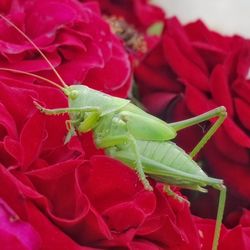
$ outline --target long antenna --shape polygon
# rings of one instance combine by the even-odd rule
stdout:
[[[5,71],[12,72],[16,73],[30,76],[40,79],[53,85],[57,87],[63,91],[64,93],[65,91],[65,89],[61,86],[53,81],[39,75],[33,73],[27,72],[20,70],[8,68],[0,68],[0,71]]]
[[[27,39],[30,43],[40,54],[45,60],[54,72],[56,76],[57,76],[59,80],[66,89],[68,86],[61,77],[52,64],[49,60],[45,55],[33,41],[21,30],[12,22],[2,15],[0,13],[0,17],[5,20],[8,24],[17,30],[23,37]]]

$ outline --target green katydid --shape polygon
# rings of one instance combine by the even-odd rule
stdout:
[[[210,186],[220,191],[220,195],[212,249],[217,250],[226,196],[226,188],[223,184],[223,180],[209,177],[202,170],[192,158],[196,155],[221,125],[226,117],[226,109],[222,106],[190,119],[169,124],[147,113],[136,106],[128,100],[111,96],[95,90],[83,85],[74,85],[68,86],[63,80],[47,58],[34,42],[9,20],[0,15],[3,19],[13,27],[27,39],[38,51],[51,67],[60,81],[61,85],[34,74],[12,69],[0,68],[2,70],[33,76],[48,82],[57,87],[68,97],[68,108],[48,109],[35,102],[34,103],[41,112],[47,115],[56,115],[65,113],[69,114],[70,120],[66,121],[66,125],[68,129],[68,134],[65,139],[67,143],[75,133],[85,133],[92,130],[94,135],[94,140],[97,147],[104,149],[106,154],[126,164],[135,170],[145,189],[152,191],[152,187],[146,177],[147,176],[164,183],[166,193],[172,195],[181,200],[182,198],[170,190],[169,185],[173,185],[202,192],[206,192],[205,186]],[[216,117],[218,118],[201,140],[195,147],[190,154],[185,153],[180,147],[170,141],[175,138],[178,131],[185,128],[211,119]]]

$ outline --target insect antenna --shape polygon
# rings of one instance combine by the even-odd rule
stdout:
[[[59,80],[62,84],[64,88],[68,88],[68,86],[65,82],[52,64],[46,56],[32,40],[20,29],[11,21],[2,15],[0,13],[0,17],[7,23],[12,27],[18,31],[32,46],[36,49],[48,64],[51,68]],[[42,79],[42,78],[37,75],[31,73],[25,74],[27,73],[23,71],[13,70],[9,69],[5,69],[7,72],[7,70],[28,75],[32,75],[38,78]],[[60,86],[60,89],[64,89],[59,85],[54,82],[53,81],[53,85],[54,85],[58,87]],[[48,80],[45,81],[52,83],[52,81]],[[44,81],[46,79],[44,78],[43,78]],[[64,92],[66,91],[64,90],[63,90]]]
[[[52,85],[53,85],[60,89],[64,92],[65,92],[65,89],[60,85],[53,81],[39,75],[33,73],[27,72],[20,70],[8,68],[0,68],[0,71],[7,71],[19,74],[21,74],[37,78],[38,79],[42,80],[51,84]]]

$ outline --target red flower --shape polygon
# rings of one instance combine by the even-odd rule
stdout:
[[[249,216],[250,212],[247,210],[243,210],[240,214],[239,212],[229,215],[227,220],[227,224],[234,224],[234,227],[231,229],[226,229],[223,225],[220,239],[219,246],[219,250],[223,250],[244,249],[249,249],[250,241],[250,218]],[[215,222],[211,220],[206,220],[196,217],[195,222],[198,228],[200,235],[202,239],[202,250],[210,250],[212,245],[211,246],[214,230],[214,226]]]
[[[67,145],[63,144],[66,131],[64,123],[66,117],[41,115],[35,108],[32,102],[32,97],[56,107],[66,106],[64,99],[58,90],[51,87],[41,86],[13,79],[8,82],[6,78],[1,84],[0,101],[3,108],[1,119],[2,128],[1,135],[1,153],[0,182],[4,188],[0,188],[0,197],[15,211],[22,221],[29,223],[39,235],[41,245],[41,249],[88,249],[92,247],[107,248],[119,248],[125,247],[129,249],[158,249],[175,248],[186,249],[199,249],[199,237],[189,209],[185,203],[180,203],[163,193],[161,185],[156,185],[154,192],[145,191],[140,182],[135,172],[122,164],[103,155],[101,151],[97,151],[94,147],[90,133],[74,139]]]
[[[67,84],[83,83],[105,92],[123,97],[126,97],[130,86],[130,80],[131,71],[128,57],[118,39],[111,33],[108,25],[101,17],[97,5],[93,3],[83,4],[73,1],[55,1],[49,0],[43,1],[38,0],[34,1],[24,1],[19,4],[14,1],[11,2],[9,9],[6,13],[7,17],[18,25],[42,50],[60,74]],[[12,27],[11,27],[2,19],[0,24],[1,32],[0,37],[1,39],[0,50],[2,61],[1,66],[23,70],[28,72],[37,73],[49,78],[58,82],[58,80],[48,64],[37,52],[34,56],[34,47]],[[112,73],[114,67],[119,68],[115,74]]]
[[[21,221],[13,210],[9,208],[7,204],[4,201],[0,200],[0,216],[1,220],[0,231],[0,237],[1,247],[10,246],[14,249],[38,249],[39,245],[39,237],[36,231],[28,223]]]
[[[32,103],[32,97],[38,97],[45,102],[52,102],[54,107],[63,105],[64,101],[58,90],[54,88],[25,83],[14,80],[7,86],[2,82],[0,100],[6,114],[2,119],[1,163],[0,172],[0,182],[4,188],[0,188],[0,196],[18,215],[23,220],[30,224],[39,234],[42,249],[89,249],[86,247],[122,247],[143,249],[148,248],[156,249],[169,247],[175,250],[177,246],[183,249],[199,249],[199,237],[192,219],[189,209],[185,203],[180,203],[167,197],[162,191],[162,186],[156,185],[154,193],[144,190],[135,172],[122,164],[105,156],[93,147],[91,133],[74,139],[67,145],[63,145],[63,139],[66,132],[64,123],[65,117],[55,117],[43,115],[38,112]]]
[[[124,17],[128,23],[132,24],[139,30],[145,30],[151,25],[158,21],[163,20],[165,15],[162,9],[155,5],[154,5],[147,0],[120,0],[116,1],[108,0],[98,0],[101,7],[103,14],[108,15],[114,15],[118,17]],[[85,2],[92,0],[83,0]]]
[[[250,146],[249,127],[250,122],[248,114],[250,110],[249,96],[250,92],[248,74],[250,63],[250,46],[249,41],[237,36],[231,37],[226,37],[210,31],[199,21],[182,27],[176,19],[171,19],[166,22],[166,27],[160,44],[150,53],[141,66],[137,68],[136,77],[140,87],[143,102],[149,110],[155,114],[159,114],[169,121],[181,120],[195,116],[222,105],[226,106],[229,116],[223,125],[204,148],[203,153],[205,160],[202,164],[211,175],[224,179],[227,186],[236,194],[249,201],[250,185],[250,179],[249,164],[250,160],[249,151]],[[177,141],[188,153],[194,146],[202,137],[202,131],[198,126],[181,131]],[[230,206],[234,207],[238,205],[232,200]],[[205,204],[199,200],[198,211],[200,205]],[[212,204],[210,199],[207,204]]]
[[[165,14],[162,9],[147,0],[125,0],[127,1],[121,0],[116,1],[108,0],[102,0],[98,1],[100,5],[102,13],[105,18],[110,25],[113,32],[120,38],[128,52],[130,56],[132,63],[134,66],[138,65],[140,60],[141,60],[151,47],[155,45],[159,39],[160,31],[155,32],[156,34],[151,33],[147,31],[156,24],[164,21]],[[93,0],[82,0],[82,2],[88,2]]]
[[[7,73],[1,74],[0,89],[0,184],[0,196],[4,203],[5,209],[11,208],[20,219],[20,230],[27,232],[25,236],[20,236],[20,231],[6,222],[6,226],[0,236],[8,234],[11,238],[7,245],[0,244],[3,249],[13,249],[21,244],[25,250],[39,245],[40,249],[101,249],[106,248],[125,249],[200,249],[200,238],[188,206],[169,197],[162,191],[162,185],[153,183],[154,192],[145,191],[135,172],[118,161],[111,159],[95,148],[91,133],[72,138],[69,144],[64,145],[64,139],[67,132],[65,126],[66,116],[47,116],[40,113],[33,104],[34,98],[52,108],[67,107],[66,99],[59,90],[31,77]],[[126,96],[129,84],[130,69],[126,54],[120,44],[110,32],[93,5],[81,4],[75,1],[40,1],[26,1],[14,7],[17,1],[12,1],[13,6],[6,10],[9,18],[17,23],[39,46],[67,82],[74,84],[76,81],[92,83],[95,88],[121,96]],[[14,29],[2,21],[1,32],[0,52],[2,59],[1,66],[21,69],[54,79],[54,74],[39,53]],[[114,63],[119,74],[113,74]],[[6,210],[1,213],[6,221]],[[11,239],[17,237],[18,242]]]

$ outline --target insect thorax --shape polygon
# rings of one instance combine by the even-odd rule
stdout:
[[[125,106],[129,103],[129,100],[123,99],[122,98],[114,97],[96,90],[94,90],[86,86],[82,85],[71,85],[69,88],[78,92],[78,94],[75,99],[70,99],[69,97],[69,107],[72,108],[79,108],[88,106],[91,107],[95,107],[100,108],[101,112],[101,116],[115,111]]]

